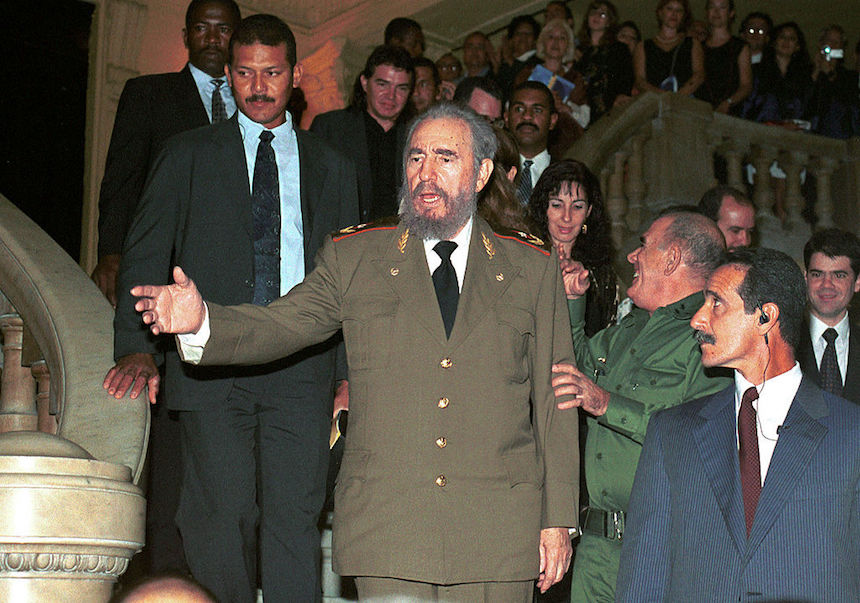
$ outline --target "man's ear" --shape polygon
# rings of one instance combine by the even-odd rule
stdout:
[[[183,43],[185,48],[188,49],[188,35],[187,28],[183,28],[182,31],[182,35]]]
[[[665,262],[664,275],[668,276],[675,272],[678,269],[682,262],[682,253],[680,247],[676,244],[671,244],[665,252]]]
[[[303,67],[301,62],[297,62],[293,69],[292,87],[295,88],[299,86],[303,75]]]
[[[557,123],[558,117],[558,116],[557,112],[553,112],[551,115],[549,126],[549,130],[551,131],[555,129]]]
[[[476,192],[480,192],[485,187],[493,172],[494,167],[494,163],[492,159],[487,158],[482,161],[478,171],[476,182]]]

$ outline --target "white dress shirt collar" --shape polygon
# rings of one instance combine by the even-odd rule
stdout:
[[[850,326],[849,315],[846,313],[842,320],[833,327],[837,333],[838,336],[834,343],[837,357],[837,361],[840,371],[840,375],[844,384],[847,372],[849,358]],[[827,345],[826,341],[822,336],[825,330],[831,327],[810,313],[809,318],[810,340],[812,345],[817,367],[820,367],[824,352]]]
[[[474,218],[470,217],[467,223],[457,235],[450,240],[458,245],[451,256],[451,261],[457,275],[459,290],[462,292],[470,242]],[[431,275],[441,264],[441,259],[433,248],[440,240],[438,239],[425,239],[423,242],[428,265]]]
[[[801,382],[802,374],[799,363],[796,362],[790,370],[769,379],[757,387],[760,396],[753,404],[757,414],[757,429],[762,482],[763,484],[779,435],[779,429],[784,422]],[[739,371],[735,371],[735,416],[737,417],[744,392],[754,385],[743,377]]]

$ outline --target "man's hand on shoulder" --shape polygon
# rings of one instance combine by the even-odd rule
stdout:
[[[162,333],[185,334],[198,332],[202,325],[206,315],[204,302],[193,281],[184,273],[180,267],[176,266],[173,271],[174,283],[166,286],[145,285],[133,287],[130,291],[132,295],[139,298],[135,305],[135,310],[141,313],[143,322],[149,325],[153,334],[157,335]]]
[[[116,283],[120,261],[122,256],[119,254],[108,254],[100,258],[91,275],[92,279],[115,309],[117,302],[116,287]]]
[[[568,529],[563,527],[541,529],[540,538],[540,574],[537,582],[537,586],[543,594],[553,585],[557,583],[563,578],[569,567],[572,555],[572,546]]]
[[[119,358],[115,366],[109,370],[103,382],[103,386],[114,398],[121,399],[131,387],[129,397],[134,400],[139,396],[145,385],[148,389],[148,399],[151,404],[155,404],[160,382],[160,377],[152,355],[148,353],[137,353],[127,355]]]
[[[557,403],[557,407],[562,410],[575,407],[579,407],[594,416],[600,416],[606,413],[610,396],[609,392],[598,386],[577,368],[570,364],[555,364],[552,368],[553,375],[552,384],[557,399],[564,396],[574,396],[571,400]]]

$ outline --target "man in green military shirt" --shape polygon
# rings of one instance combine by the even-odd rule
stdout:
[[[637,307],[621,321],[588,338],[584,334],[585,291],[588,287],[587,272],[576,262],[562,266],[570,314],[577,367],[557,364],[553,383],[557,394],[576,394],[569,406],[579,406],[589,414],[585,456],[585,475],[590,505],[584,516],[582,539],[577,548],[572,581],[572,601],[613,601],[628,501],[649,418],[654,412],[721,390],[729,384],[729,378],[706,375],[701,363],[701,353],[688,322],[704,301],[702,291],[708,277],[716,267],[725,249],[724,239],[714,222],[704,216],[686,212],[671,212],[656,219],[641,238],[641,245],[627,256],[635,270],[628,294]]]

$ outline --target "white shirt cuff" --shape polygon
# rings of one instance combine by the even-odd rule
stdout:
[[[208,309],[208,305],[204,302],[205,313],[203,322],[199,330],[195,333],[176,335],[177,348],[181,359],[185,362],[192,364],[199,364],[203,354],[205,346],[211,335]]]

